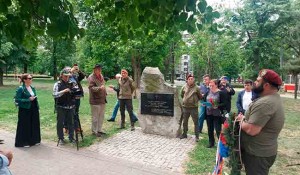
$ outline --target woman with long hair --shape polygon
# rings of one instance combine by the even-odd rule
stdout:
[[[34,87],[30,84],[32,84],[32,76],[29,74],[22,74],[21,79],[22,85],[18,87],[17,91],[16,92],[16,101],[18,104],[18,119],[16,135],[15,142],[15,146],[18,147],[29,147],[31,146],[40,144],[41,140],[40,129],[39,108],[38,104],[36,91]]]

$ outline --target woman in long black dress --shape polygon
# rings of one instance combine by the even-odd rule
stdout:
[[[40,144],[41,140],[40,130],[39,109],[36,92],[35,87],[31,86],[32,82],[32,76],[29,74],[23,74],[21,77],[21,81],[23,84],[19,87],[18,88],[16,92],[16,101],[18,104],[19,109],[18,114],[18,120],[15,144],[16,147],[29,147],[31,146]]]

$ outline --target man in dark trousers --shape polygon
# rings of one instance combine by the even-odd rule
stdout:
[[[71,67],[71,71],[72,75],[70,76],[70,80],[73,84],[74,88],[75,102],[75,107],[74,124],[74,128],[76,132],[80,132],[79,121],[80,123],[79,115],[80,99],[84,96],[84,92],[82,87],[81,82],[85,77],[86,76],[85,73],[80,70],[78,65],[76,64],[75,63],[72,69]]]
[[[235,93],[235,91],[231,85],[229,83],[227,79],[229,79],[225,76],[222,76],[220,79],[219,89],[223,92],[225,96],[224,97],[225,109],[227,113],[228,111],[228,114],[231,110],[231,101],[232,97]]]
[[[120,89],[119,94],[120,109],[121,117],[121,122],[120,129],[125,128],[125,106],[130,116],[131,127],[131,131],[133,131],[135,130],[134,125],[135,121],[134,118],[132,100],[132,95],[135,89],[135,87],[133,83],[133,81],[128,75],[128,74],[127,70],[123,69],[121,71],[121,77],[118,82],[119,84]]]
[[[199,136],[198,117],[198,104],[200,99],[202,99],[202,95],[199,88],[196,86],[193,75],[189,75],[187,78],[187,82],[185,86],[182,87],[181,92],[182,101],[183,117],[183,133],[180,138],[181,139],[187,138],[188,124],[188,120],[191,115],[194,124],[195,140],[197,143],[199,140]]]
[[[69,140],[71,143],[75,143],[74,138],[74,127],[73,118],[75,110],[75,100],[74,95],[72,91],[74,87],[73,88],[73,84],[69,81],[69,77],[71,76],[71,71],[67,68],[65,68],[61,71],[60,76],[60,80],[54,84],[53,91],[53,95],[55,99],[55,105],[57,113],[57,133],[59,141],[58,143],[61,144],[65,144],[63,130],[64,122],[66,120],[69,133]]]
[[[284,123],[284,112],[281,98],[278,92],[282,83],[280,76],[272,70],[268,69],[264,69],[259,72],[257,79],[254,84],[253,91],[259,95],[259,97],[251,103],[248,110],[246,111],[245,116],[243,114],[239,114],[237,118],[241,121],[240,125],[242,130],[241,136],[242,158],[245,167],[246,175],[267,175],[276,158],[278,146],[277,142],[279,134],[283,127]]]

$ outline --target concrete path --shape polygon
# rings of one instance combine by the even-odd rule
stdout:
[[[141,130],[141,128],[137,128],[134,132],[127,130],[117,134],[116,135],[101,142],[96,143],[88,148],[89,150],[103,154],[112,157],[120,158],[145,165],[150,165],[171,171],[176,172],[183,172],[183,164],[188,157],[188,152],[192,151],[195,145],[194,137],[190,136],[186,139],[171,138],[167,138],[162,136],[149,134],[144,134]]]
[[[106,175],[177,175],[184,174],[182,167],[187,157],[187,153],[195,147],[194,139],[190,137],[184,140],[167,138],[159,136],[143,134],[138,128],[135,132],[125,130],[115,136],[111,137],[88,148],[82,148],[76,152],[76,148],[69,145],[61,146],[56,147],[56,143],[42,141],[41,145],[28,148],[18,148],[14,147],[14,141],[15,135],[6,131],[0,130],[0,139],[4,139],[4,144],[0,145],[0,149],[5,149],[12,150],[14,155],[13,161],[10,167],[11,172],[15,175],[95,175],[97,174]]]

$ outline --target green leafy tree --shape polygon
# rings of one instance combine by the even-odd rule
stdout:
[[[37,46],[38,41],[37,40],[38,36],[44,35],[46,33],[50,38],[51,36],[54,40],[61,39],[74,39],[74,37],[79,35],[82,31],[78,27],[78,23],[75,17],[74,17],[72,4],[68,1],[54,0],[49,1],[47,0],[38,0],[34,1],[30,0],[0,0],[0,40],[4,36],[11,42],[16,45],[22,45],[25,49],[27,54],[34,53],[34,48],[36,49],[38,47],[29,47],[33,45]],[[26,64],[26,59],[22,61]],[[33,58],[31,55],[29,58]]]
[[[286,25],[287,21],[285,20],[286,10],[290,4],[289,0],[245,0],[243,7],[235,11],[230,15],[230,25],[235,28],[236,35],[239,36],[240,40],[243,44],[241,45],[245,48],[246,56],[246,68],[251,69],[244,71],[253,74],[247,76],[254,78],[258,71],[262,68],[269,68],[273,69],[278,70],[280,65],[279,66],[280,46],[276,43],[281,43],[278,35],[276,31],[281,26]]]
[[[292,6],[288,9],[287,9],[289,13],[285,16],[287,21],[289,21],[288,25],[282,27],[280,31],[279,31],[281,35],[284,39],[285,45],[287,49],[287,51],[289,51],[292,58],[285,64],[283,68],[287,71],[287,72],[292,74],[294,78],[295,88],[294,94],[294,98],[297,99],[298,81],[298,75],[300,72],[300,33],[299,35],[300,28],[300,24],[299,20],[300,16],[300,2],[296,1],[293,1]]]
[[[289,60],[287,64],[284,67],[284,68],[287,72],[292,74],[294,78],[295,89],[294,92],[294,99],[297,99],[298,83],[298,76],[300,73],[300,57],[296,58],[298,59],[293,60]]]

